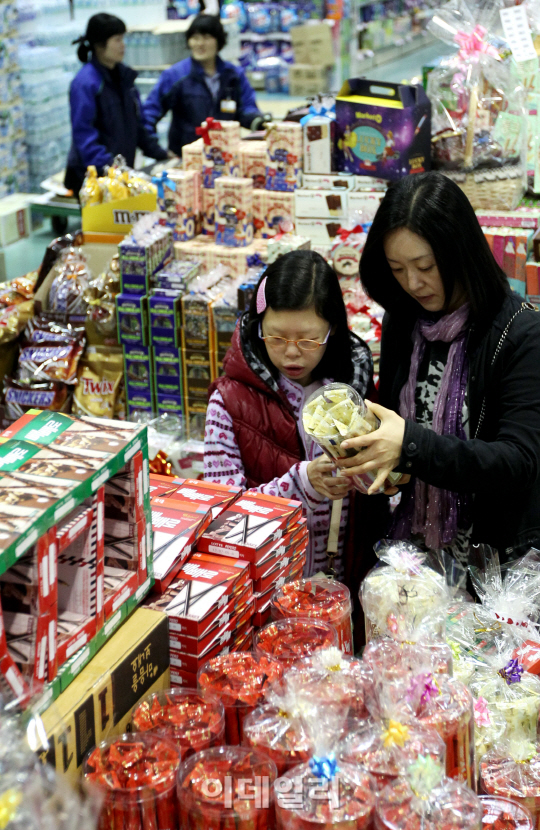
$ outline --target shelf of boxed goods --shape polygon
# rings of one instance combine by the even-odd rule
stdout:
[[[153,578],[147,428],[125,422],[88,418],[78,419],[59,412],[32,410],[0,434],[0,684],[8,695],[26,701],[42,694],[43,707],[57,696],[149,591]]]
[[[367,50],[363,54],[361,50],[354,55],[354,62],[359,73],[365,74],[366,71],[373,69],[381,65],[396,61],[415,53],[418,49],[434,44],[436,39],[427,32],[421,32],[393,44],[376,50],[377,51]],[[364,24],[358,24],[358,31],[362,30]]]

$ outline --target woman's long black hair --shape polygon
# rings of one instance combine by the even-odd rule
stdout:
[[[92,53],[94,53],[96,44],[100,44],[105,45],[109,38],[119,34],[125,34],[127,30],[124,21],[114,15],[103,12],[94,15],[88,20],[86,32],[83,36],[72,42],[72,45],[78,44],[77,56],[82,63],[86,63]]]
[[[329,323],[335,330],[329,339],[324,356],[312,374],[313,379],[331,378],[338,381],[350,382],[353,374],[351,343],[342,291],[336,274],[321,255],[313,251],[297,250],[283,255],[266,268],[254,293],[248,314],[247,333],[253,351],[276,377],[277,371],[270,360],[264,342],[259,338],[258,330],[264,314],[257,314],[256,301],[258,288],[263,278],[268,278],[265,286],[266,306],[275,311],[299,311],[313,307],[318,315]]]
[[[382,201],[368,234],[360,264],[360,277],[366,292],[387,311],[418,316],[421,306],[403,290],[392,273],[384,252],[384,240],[387,234],[395,229],[406,228],[422,237],[430,244],[442,279],[447,305],[451,299],[457,283],[464,291],[470,304],[472,322],[489,322],[495,317],[510,289],[506,276],[495,260],[471,204],[461,189],[447,177],[437,171],[418,175],[410,175],[391,185]]]

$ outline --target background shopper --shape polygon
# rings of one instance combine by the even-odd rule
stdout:
[[[167,158],[167,152],[160,146],[156,136],[147,131],[143,123],[140,98],[135,86],[136,72],[122,63],[125,52],[124,35],[127,29],[122,19],[106,13],[99,13],[89,19],[85,35],[74,42],[79,44],[77,53],[80,61],[84,64],[75,77],[70,88],[70,100],[72,131],[72,144],[69,154],[64,185],[78,194],[81,188],[87,167],[94,164],[101,176],[104,166],[110,165],[116,155],[121,154],[130,167],[134,167],[136,150],[139,146],[147,156],[160,160]]]
[[[238,121],[243,127],[254,130],[259,128],[268,117],[263,116],[258,109],[254,92],[241,68],[221,59],[218,54],[226,42],[226,34],[219,17],[207,14],[199,14],[192,22],[186,34],[186,40],[191,53],[190,57],[165,70],[144,104],[144,116],[147,127],[154,133],[157,124],[168,111],[172,111],[172,121],[169,133],[169,150],[180,156],[183,146],[196,140],[196,128],[208,117],[224,120]]]
[[[254,295],[251,306],[238,323],[231,346],[224,360],[225,375],[213,384],[207,413],[205,439],[205,476],[207,480],[256,489],[267,494],[301,500],[307,512],[310,535],[306,573],[310,575],[326,568],[328,535],[332,501],[344,498],[339,539],[339,557],[335,560],[338,577],[344,574],[343,552],[349,505],[350,480],[335,475],[335,466],[313,442],[306,443],[301,416],[304,403],[313,392],[332,380],[350,383],[363,398],[371,386],[373,369],[370,351],[364,342],[349,331],[341,290],[336,274],[319,254],[311,251],[294,251],[283,256],[267,268]]]
[[[510,290],[506,276],[495,261],[471,205],[459,187],[438,172],[406,177],[390,187],[370,229],[361,261],[361,279],[367,292],[386,309],[382,332],[379,405],[371,407],[382,423],[378,432],[347,442],[362,452],[343,462],[344,473],[353,474],[379,468],[379,481],[373,484],[373,491],[390,470],[399,470],[414,477],[404,490],[390,533],[396,538],[422,538],[431,549],[449,546],[458,559],[466,559],[469,542],[490,544],[508,556],[516,557],[540,540],[540,316]]]

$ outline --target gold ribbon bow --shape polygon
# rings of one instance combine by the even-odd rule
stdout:
[[[385,748],[388,748],[396,745],[402,748],[409,738],[409,728],[405,725],[397,721],[390,719],[388,727],[383,733],[383,744]]]

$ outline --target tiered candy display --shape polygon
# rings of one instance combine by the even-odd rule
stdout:
[[[338,645],[338,636],[334,628],[328,623],[321,621],[314,621],[307,618],[295,617],[273,622],[260,629],[255,636],[254,644],[256,653],[273,657],[280,661],[284,667],[289,667],[298,660],[319,650]]]
[[[256,750],[239,747],[224,746],[203,751],[183,762],[178,773],[178,799],[180,806],[180,830],[251,830],[265,830],[274,826],[273,784],[276,778],[276,767],[269,758]]]
[[[238,745],[242,743],[244,731],[244,719],[262,701],[266,686],[283,676],[283,667],[278,661],[267,655],[248,652],[238,652],[219,656],[211,660],[200,669],[198,676],[199,689],[204,692],[210,692],[221,700],[225,710],[225,735],[227,744]]]
[[[176,778],[180,761],[180,753],[171,743],[163,738],[147,733],[134,733],[105,741],[89,753],[84,763],[84,775],[87,781],[94,784],[103,791],[104,802],[100,817],[99,830],[169,830],[176,827],[178,809],[176,793]]]
[[[332,624],[338,635],[339,647],[347,654],[352,654],[352,637],[350,592],[346,586],[334,580],[318,577],[314,578],[297,580],[291,583],[287,583],[275,594],[272,604],[272,618],[276,620],[295,616],[326,621]]]
[[[151,732],[167,738],[176,745],[180,752],[182,760],[196,752],[224,743],[225,725],[225,715],[223,706],[219,700],[211,695],[201,695],[193,690],[174,689],[165,691],[152,693],[138,705],[132,715],[133,731],[138,732]]]

